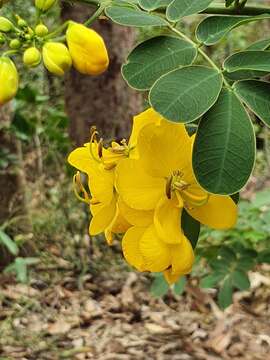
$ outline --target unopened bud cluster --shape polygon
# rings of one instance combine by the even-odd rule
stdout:
[[[107,68],[109,64],[109,60],[107,50],[102,37],[96,32],[81,24],[69,21],[59,28],[50,31],[43,21],[32,27],[26,20],[15,14],[16,21],[12,21],[6,17],[0,16],[0,49],[3,51],[0,54],[0,84],[6,84],[0,87],[0,106],[10,100],[16,95],[19,84],[19,77],[13,57],[19,56],[27,69],[35,67],[42,63],[47,70],[53,74],[59,76],[63,76],[73,65],[76,70],[85,75],[98,75],[104,72]],[[35,0],[35,6],[38,16],[43,15],[54,5],[57,3],[57,0]],[[0,1],[0,7],[9,1]]]

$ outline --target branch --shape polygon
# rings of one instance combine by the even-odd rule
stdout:
[[[212,6],[201,12],[202,13],[209,14],[230,15],[244,15],[253,16],[265,14],[270,14],[270,7],[254,6],[249,6],[237,8],[231,7],[233,8],[226,8],[222,5],[214,4],[214,6]]]

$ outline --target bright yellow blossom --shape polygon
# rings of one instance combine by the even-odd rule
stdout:
[[[69,70],[72,64],[72,60],[69,52],[67,47],[63,44],[58,42],[47,42],[43,47],[42,52],[44,64],[48,71],[54,74],[59,76],[63,76],[67,70]]]
[[[137,158],[123,159],[116,169],[116,187],[120,197],[127,206],[137,211],[153,212],[153,219],[147,227],[135,226],[129,229],[123,239],[123,250],[126,260],[140,271],[164,271],[165,277],[169,283],[175,282],[179,276],[190,271],[194,260],[194,255],[190,242],[185,236],[180,226],[183,207],[194,218],[203,224],[218,229],[224,229],[232,227],[235,223],[237,218],[237,207],[230,197],[209,194],[197,183],[192,170],[192,152],[194,137],[190,137],[182,124],[172,123],[162,118],[151,109],[140,115],[149,119],[147,124],[139,129],[137,137]]]
[[[92,29],[90,29],[83,25],[71,21],[66,34],[66,37],[69,49],[73,62],[73,64],[76,70],[83,74],[90,75],[98,75],[104,72],[108,67],[109,63],[109,59],[106,47],[102,37],[96,32]]]
[[[148,210],[155,209],[155,222],[158,224],[162,218],[164,223],[160,227],[167,226],[167,222],[171,221],[172,217],[167,215],[168,220],[164,220],[169,211],[173,213],[177,207],[180,215],[182,206],[186,209],[192,217],[204,224],[217,229],[226,229],[234,226],[237,218],[237,207],[233,201],[229,196],[213,195],[208,193],[200,187],[195,178],[193,173],[191,160],[194,137],[189,137],[185,129],[184,125],[180,124],[171,123],[165,120],[160,121],[146,126],[140,131],[138,138],[137,145],[140,157],[139,160],[127,159],[121,162],[117,169],[117,178],[116,185],[120,195],[127,204],[135,209],[142,210]]]
[[[107,240],[110,245],[114,233],[124,233],[131,225],[129,222],[129,217],[123,217],[123,205],[127,211],[127,206],[120,200],[115,189],[115,171],[116,167],[121,160],[131,156],[134,151],[134,146],[130,143],[128,145],[124,139],[121,143],[114,142],[107,148],[103,147],[102,140],[98,142],[96,138],[98,132],[94,131],[91,138],[90,142],[74,150],[69,156],[68,160],[70,164],[88,175],[88,184],[91,194],[91,199],[89,199],[90,210],[92,214],[92,219],[90,223],[89,231],[92,236],[104,232]],[[133,214],[137,215],[135,210],[133,211],[130,209]],[[135,135],[133,138],[136,139]]]
[[[18,89],[19,83],[19,76],[15,65],[11,59],[7,57],[3,56],[1,57],[0,58],[0,106],[4,104],[13,98],[16,94]]]

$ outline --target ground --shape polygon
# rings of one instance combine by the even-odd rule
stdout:
[[[185,293],[181,296],[169,294],[163,299],[153,298],[149,291],[150,280],[147,276],[128,271],[125,267],[119,272],[119,265],[109,264],[97,274],[91,274],[88,270],[79,275],[74,265],[60,256],[52,255],[53,259],[45,266],[42,262],[32,271],[30,284],[26,285],[16,283],[13,278],[7,275],[0,275],[0,359],[41,360],[50,359],[141,360],[211,360],[226,359],[249,360],[270,360],[270,292],[269,265],[250,273],[252,288],[249,292],[235,293],[233,305],[223,312],[217,307],[215,300],[215,291],[203,292],[196,287],[196,279],[189,279]]]

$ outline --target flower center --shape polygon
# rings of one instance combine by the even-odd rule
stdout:
[[[184,201],[184,206],[190,209],[204,205],[208,202],[209,194],[205,191],[196,183],[187,183],[184,179],[184,173],[179,170],[173,172],[171,176],[167,179],[166,188],[166,194],[168,199],[172,199],[173,193],[178,200],[179,204],[183,204]]]
[[[184,173],[179,170],[175,171],[174,171],[172,175],[167,179],[166,188],[166,194],[169,200],[170,199],[172,198],[172,193],[175,192],[181,193],[184,190],[188,189],[189,185],[188,183],[183,180]]]

